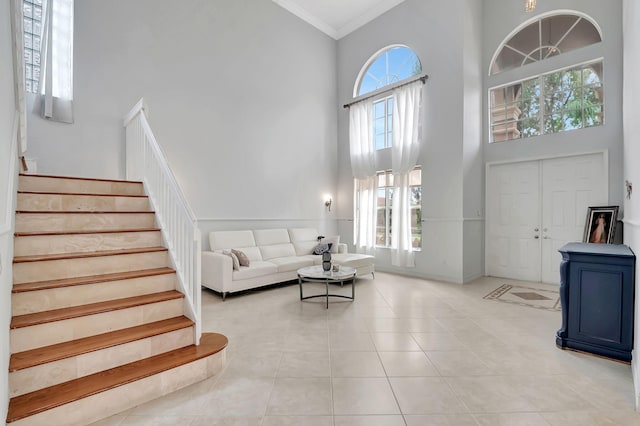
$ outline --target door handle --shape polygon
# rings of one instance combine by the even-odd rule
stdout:
[[[539,235],[535,235],[534,238],[535,239],[539,239]]]
[[[537,232],[539,231],[539,228],[535,228],[534,231]]]

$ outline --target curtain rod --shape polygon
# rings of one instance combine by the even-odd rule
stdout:
[[[350,102],[343,105],[343,108],[348,108],[352,105],[373,97],[389,92],[397,88],[413,83],[417,81],[422,81],[423,84],[425,84],[428,77],[427,73],[419,76],[407,79],[393,84],[383,89],[379,89],[366,95],[361,96],[356,98]]]

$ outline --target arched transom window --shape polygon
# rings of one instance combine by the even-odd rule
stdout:
[[[492,62],[490,74],[495,74],[510,69],[523,66],[530,63],[541,61],[550,57],[555,56],[586,46],[600,42],[602,38],[601,30],[585,15],[562,13],[549,16],[537,18],[527,23],[522,27],[516,30],[514,34],[505,41],[497,51]]]
[[[421,73],[422,71],[422,66],[416,54],[408,47],[401,45],[394,45],[380,50],[369,59],[365,65],[356,81],[356,85],[354,89],[354,97],[360,96]]]

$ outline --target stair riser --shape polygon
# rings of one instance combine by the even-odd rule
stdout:
[[[10,397],[16,396],[85,376],[176,349],[188,346],[193,344],[193,327],[186,328],[108,348],[13,372],[9,373]]]
[[[216,354],[134,382],[129,383],[53,409],[10,423],[11,426],[49,426],[53,424],[62,424],[70,426],[82,426],[100,420],[170,393],[218,374],[224,365],[227,350],[222,350]]]
[[[164,274],[138,278],[83,285],[65,287],[17,293],[12,293],[12,314],[15,316],[75,306],[149,294],[176,289],[176,274]]]
[[[107,233],[50,235],[20,236],[14,238],[14,256],[25,256],[55,253],[68,253],[85,252],[163,246],[161,231],[149,231],[147,232],[129,232]]]
[[[93,231],[127,230],[138,229],[151,228],[155,227],[155,218],[153,213],[93,213],[81,214],[75,213],[71,214],[57,213],[16,213],[15,232],[60,232]]]
[[[118,255],[83,258],[64,259],[18,263],[13,264],[13,280],[14,284],[87,276],[111,273],[135,271],[135,270],[156,268],[168,266],[168,255],[166,251],[137,253]]]
[[[15,353],[63,342],[69,341],[125,328],[131,327],[183,315],[183,299],[179,298],[161,302],[149,304],[97,314],[19,328],[11,329],[10,334],[11,352]]]
[[[147,198],[141,197],[98,196],[90,195],[39,194],[19,193],[17,199],[17,210],[32,211],[150,211],[149,203]]]
[[[54,177],[24,176],[19,176],[18,190],[24,192],[72,193],[95,194],[116,194],[139,195],[144,195],[143,187],[141,183],[129,182],[107,181],[100,181],[77,179],[69,179]]]

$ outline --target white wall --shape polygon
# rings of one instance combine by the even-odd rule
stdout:
[[[637,112],[640,108],[640,82],[637,77],[640,72],[640,30],[637,25],[640,20],[640,4],[635,0],[624,0],[623,5],[624,63],[623,67],[624,81],[623,109],[624,113],[624,179],[636,184],[636,192],[632,194],[630,199],[625,198],[624,203],[625,218],[624,223],[624,241],[634,252],[636,256],[640,256],[640,169],[636,161],[640,158],[640,123]],[[632,356],[632,366],[634,378],[636,410],[640,410],[640,361],[638,357],[638,346],[640,342],[640,298],[636,289],[636,296],[635,301],[634,348]],[[636,286],[638,282],[638,263],[636,259]]]
[[[482,22],[479,18],[482,14],[482,3],[475,0],[466,0],[464,11],[463,80],[463,98],[464,102],[463,111],[463,209],[462,213],[463,221],[463,282],[467,282],[484,275],[484,173],[482,127],[483,74],[482,69]]]
[[[335,193],[337,164],[336,42],[269,0],[137,0],[85,0],[76,2],[74,74],[75,84],[75,123],[71,125],[47,122],[35,117],[29,123],[29,156],[37,158],[39,173],[124,178],[122,116],[143,96],[150,108],[150,124],[198,218],[205,238],[208,230],[252,227],[258,219],[261,227],[270,227],[283,220],[290,226],[310,223],[322,229],[333,227],[332,216],[325,211],[322,199],[324,193]]]
[[[535,137],[516,141],[488,144],[489,137],[488,118],[486,110],[483,117],[485,123],[483,137],[485,150],[484,155],[486,162],[508,161],[535,158],[541,158],[607,150],[609,154],[609,204],[622,206],[622,55],[621,0],[602,1],[598,0],[556,0],[552,2],[538,2],[534,12],[528,13],[524,11],[523,3],[509,0],[485,0],[484,18],[483,71],[487,76],[491,60],[495,51],[509,33],[522,23],[540,14],[554,10],[572,10],[585,13],[594,19],[602,29],[603,39],[602,43],[569,52],[547,60],[555,69],[599,58],[604,56],[605,114],[605,125],[596,127]],[[535,63],[486,78],[484,101],[486,106],[488,88],[494,85],[505,84],[535,74],[545,64]]]
[[[478,53],[482,15],[477,1],[408,0],[338,42],[338,96],[341,104],[352,99],[353,88],[359,71],[370,56],[383,47],[397,43],[405,44],[414,50],[422,62],[423,70],[429,77],[424,89],[423,142],[418,162],[422,167],[423,195],[423,244],[421,252],[416,253],[416,268],[400,269],[391,266],[389,250],[378,249],[376,255],[376,268],[410,275],[462,283],[466,278],[482,274],[481,270],[473,271],[474,265],[482,265],[482,249],[477,232],[483,223],[472,224],[466,231],[464,222],[465,204],[477,219],[476,211],[482,208],[481,180],[482,175],[479,126],[477,112],[479,107],[481,82],[479,73],[480,57]],[[352,242],[353,186],[349,157],[348,138],[348,112],[342,109],[339,113],[338,153],[339,169],[339,232]],[[474,239],[467,252],[463,253],[463,240]],[[465,182],[472,182],[469,191],[464,191]]]
[[[16,108],[15,97],[12,44],[10,0],[0,0],[0,58],[4,58],[0,63],[0,349],[0,404],[0,422],[6,418],[9,394],[8,386],[9,344],[9,333],[11,317],[12,257],[13,248],[12,227],[13,216],[6,212],[13,207],[6,204],[12,199],[9,192],[14,190],[9,175],[10,164],[12,160],[10,156],[11,145],[13,141],[13,125]]]

